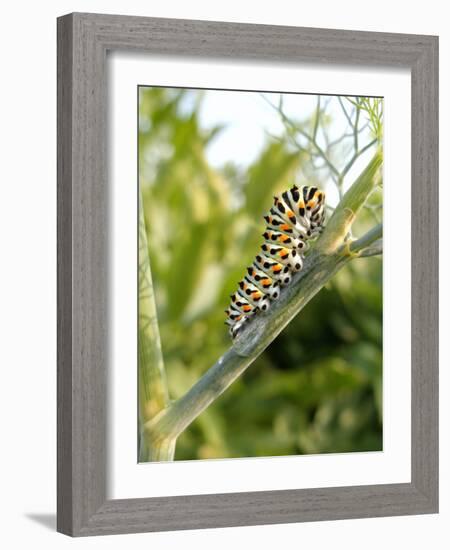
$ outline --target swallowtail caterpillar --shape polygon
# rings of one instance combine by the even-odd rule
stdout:
[[[304,254],[309,246],[308,241],[318,236],[323,229],[325,213],[325,193],[318,188],[306,186],[300,187],[294,186],[280,195],[274,197],[274,204],[264,219],[268,223],[263,234],[264,241],[252,264],[246,269],[246,274],[238,284],[238,289],[231,296],[230,306],[225,311],[227,318],[225,322],[229,327],[230,336],[234,339],[245,324],[258,312],[268,310],[272,301],[278,298],[282,287],[291,283],[292,274],[302,269]]]

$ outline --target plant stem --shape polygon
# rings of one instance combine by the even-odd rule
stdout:
[[[284,289],[277,301],[272,304],[270,310],[255,317],[238,336],[233,345],[193,386],[188,392],[146,423],[144,429],[150,440],[158,442],[164,447],[175,445],[176,438],[220,395],[236,380],[299,312],[344,265],[356,256],[349,246],[344,245],[344,240],[357,213],[377,183],[377,173],[382,161],[381,153],[377,152],[367,167],[348,191],[336,209],[315,247],[305,259],[303,270],[295,274],[290,285]],[[359,240],[355,246],[371,244],[382,229],[377,227]]]
[[[370,245],[362,250],[359,254],[359,257],[369,257],[379,255],[381,255],[383,251],[383,241],[382,239],[378,239]]]
[[[352,242],[349,247],[350,252],[355,253],[361,253],[368,247],[377,241],[381,240],[383,232],[383,227],[381,223],[375,226],[364,235],[360,238]]]
[[[145,429],[150,434],[157,434],[165,440],[173,440],[243,373],[246,369],[275,338],[291,320],[335,274],[339,270],[350,260],[351,256],[338,253],[330,256],[320,255],[313,252],[305,260],[304,268],[294,279],[272,306],[268,313],[258,315],[237,338],[234,344],[197,382],[189,391],[145,425]]]
[[[148,252],[148,246],[141,192],[139,198],[139,311],[138,315],[139,321],[139,412],[142,426],[169,404],[169,399],[157,318],[157,313],[153,289]],[[146,455],[152,455],[151,442],[145,437],[141,436],[140,447],[140,460],[147,460]]]
[[[317,243],[316,249],[322,253],[327,254],[335,252],[342,243],[345,237],[349,232],[356,216],[370,194],[380,181],[380,175],[379,170],[382,163],[382,155],[381,151],[377,151],[365,169],[345,194],[329,220],[324,233]]]
[[[152,441],[150,445],[149,444],[149,449],[144,461],[155,462],[164,462],[173,461],[175,452],[176,442],[177,438],[172,436],[172,437],[165,439],[157,441]]]

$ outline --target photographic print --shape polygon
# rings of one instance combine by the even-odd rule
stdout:
[[[138,286],[139,408],[137,421],[139,437],[138,461],[144,462],[382,451],[383,424],[382,397],[382,343],[383,97],[372,97],[139,86],[138,91],[138,165],[139,171]]]

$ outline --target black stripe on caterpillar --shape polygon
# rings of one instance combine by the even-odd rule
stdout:
[[[300,188],[294,186],[280,195],[274,197],[274,203],[268,214],[264,218],[267,224],[263,235],[264,241],[251,266],[247,268],[245,276],[238,284],[238,289],[231,296],[231,304],[225,312],[228,318],[225,322],[229,327],[230,336],[234,339],[246,322],[259,312],[268,310],[272,301],[278,298],[282,287],[291,283],[292,274],[302,269],[304,254],[309,246],[308,241],[318,236],[323,229],[325,214],[325,193],[316,187],[304,186]]]

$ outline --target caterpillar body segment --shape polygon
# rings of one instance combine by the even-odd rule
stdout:
[[[235,293],[231,295],[231,303],[230,307],[234,310],[245,315],[250,316],[256,313],[258,306],[254,304],[241,294],[239,292],[235,292]]]
[[[253,284],[258,288],[264,292],[268,297],[272,299],[276,299],[279,297],[280,285],[279,281],[276,280],[263,271],[258,269],[254,263],[252,266],[247,268],[247,274],[244,278]]]
[[[239,288],[238,292],[241,297],[245,298],[248,302],[262,311],[266,311],[270,307],[270,302],[268,297],[265,292],[260,289],[244,278],[238,284]]]
[[[299,271],[302,266],[300,253],[296,249],[292,249],[285,247],[281,247],[270,244],[264,243],[261,248],[265,255],[270,257],[272,259],[278,261],[284,265],[289,267],[293,271]]]
[[[264,217],[267,225],[263,235],[264,241],[252,264],[247,268],[245,276],[239,281],[237,291],[231,295],[231,303],[226,312],[230,335],[234,339],[245,324],[255,315],[268,310],[272,301],[278,299],[282,287],[290,284],[293,274],[303,268],[304,253],[309,249],[309,240],[314,239],[322,232],[325,216],[325,193],[314,186],[293,187],[275,198],[271,209]]]
[[[298,238],[283,232],[279,230],[278,231],[268,228],[262,235],[266,241],[272,243],[276,245],[284,246],[297,249],[301,249],[305,248],[306,242],[304,237]]]
[[[258,269],[262,271],[268,276],[283,284],[283,280],[285,275],[289,272],[289,268],[282,263],[260,252],[255,258],[255,262],[254,262]]]

